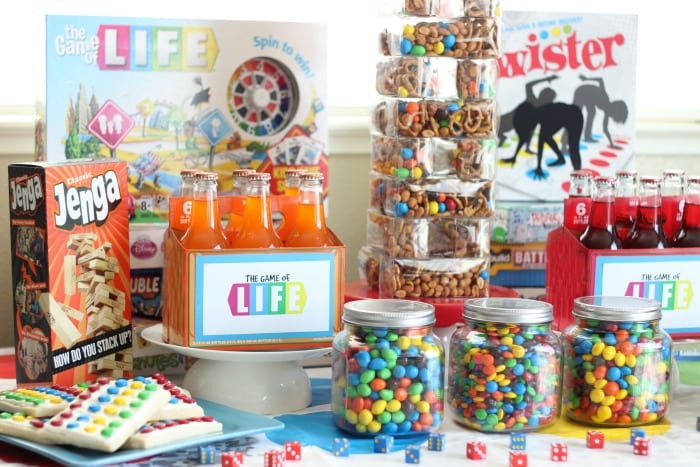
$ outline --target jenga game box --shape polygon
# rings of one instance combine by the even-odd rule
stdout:
[[[48,383],[69,385],[84,381],[91,381],[100,376],[119,377],[132,375],[132,342],[127,191],[127,163],[113,159],[83,160],[61,163],[34,162],[11,164],[8,169],[13,290],[16,375],[18,385],[31,386]]]

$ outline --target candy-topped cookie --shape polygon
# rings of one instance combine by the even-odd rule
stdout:
[[[48,419],[36,418],[19,412],[13,413],[4,411],[0,413],[0,434],[12,436],[28,440],[36,443],[49,444],[50,441],[44,428]]]
[[[137,448],[150,448],[166,443],[170,443],[181,440],[221,432],[223,428],[222,424],[210,416],[202,416],[183,419],[163,420],[150,422],[144,425],[132,436],[127,441],[123,447],[126,449]]]
[[[100,378],[94,383],[88,384],[85,390],[64,410],[51,418],[44,428],[56,444],[65,444],[107,452],[113,452],[120,448],[129,437],[141,426],[151,419],[156,412],[167,403],[171,394],[151,378],[137,377],[132,379],[125,378],[114,380],[107,378]]]
[[[50,417],[58,413],[67,407],[75,398],[80,393],[80,389],[73,387],[56,386],[52,387],[19,388],[12,390],[0,392],[0,410],[12,413],[16,413],[20,412],[35,418]]]
[[[178,420],[204,416],[204,411],[202,407],[198,405],[196,401],[187,390],[178,386],[166,377],[160,373],[156,373],[150,378],[170,393],[170,397],[169,402],[162,407],[152,416],[151,420]]]

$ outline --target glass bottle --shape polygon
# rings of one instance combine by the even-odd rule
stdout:
[[[254,172],[247,177],[246,197],[243,218],[243,223],[237,236],[230,241],[231,248],[269,248],[282,247],[282,241],[274,230],[272,220],[272,212],[270,194],[270,173]]]
[[[668,412],[670,401],[671,371],[671,338],[660,328],[661,312],[660,303],[651,299],[626,296],[588,296],[575,298],[573,309],[574,322],[562,332],[564,359],[562,401],[562,412],[572,420],[590,425],[613,427],[627,427],[657,422]]]
[[[232,172],[232,187],[231,196],[246,196],[247,177],[256,171],[252,169],[237,169]],[[229,214],[229,219],[225,231],[229,244],[232,240],[237,235],[241,228],[243,221],[243,213],[231,211]]]
[[[334,337],[332,349],[331,409],[335,425],[347,432],[362,436],[389,435],[402,437],[433,432],[439,428],[444,418],[444,348],[439,337],[434,334],[435,312],[433,305],[422,302],[399,299],[365,299],[345,302],[343,317],[344,329]]]
[[[685,193],[685,200],[681,225],[672,238],[672,247],[700,247],[700,176],[689,176]]]
[[[217,192],[218,174],[209,172],[200,172],[196,174],[189,227],[181,239],[183,246],[189,249],[219,249],[227,247],[227,242],[220,219]]]
[[[661,216],[661,194],[660,190],[662,181],[662,177],[658,176],[644,176],[640,178],[640,200],[638,208],[637,217],[633,226],[622,243],[624,249],[637,248],[664,248],[668,247],[668,242],[663,230]]]
[[[285,242],[294,227],[294,222],[290,217],[289,221],[284,215],[284,210],[296,209],[296,205],[299,200],[299,196],[301,181],[301,177],[305,172],[304,170],[294,169],[287,169],[285,172],[285,176],[284,197],[288,200],[292,200],[292,203],[284,203],[283,210],[279,219],[274,219],[274,215],[279,213],[273,213],[273,219],[275,222],[275,228],[279,237]]]
[[[305,172],[304,170],[296,169],[287,169],[285,172],[285,183],[284,192],[285,196],[297,197],[299,194],[301,182],[301,177]]]
[[[672,239],[675,233],[680,227],[683,213],[684,197],[684,193],[686,186],[686,175],[684,170],[680,169],[667,169],[663,171],[661,187],[661,214],[664,233],[667,239]]]
[[[332,243],[326,226],[323,202],[323,182],[324,176],[320,173],[305,173],[301,175],[301,184],[295,224],[286,241],[284,246],[297,247],[324,247]]]
[[[621,240],[625,238],[632,227],[636,218],[639,201],[638,186],[638,172],[634,170],[621,170],[616,172],[616,182],[614,206],[615,214],[615,219],[617,232]]]
[[[561,347],[559,337],[552,331],[553,309],[551,304],[538,300],[492,297],[468,299],[464,302],[463,317],[465,325],[455,331],[451,336],[448,354],[448,381],[446,389],[447,406],[452,410],[456,421],[465,426],[484,432],[501,432],[530,431],[550,426],[558,420],[560,407]]]
[[[564,200],[564,226],[572,232],[578,237],[583,233],[588,224],[592,205],[590,184],[592,176],[589,171],[579,170],[575,170],[570,173],[570,181],[568,193],[568,197]]]
[[[591,212],[588,225],[580,238],[580,242],[589,249],[608,249],[615,250],[621,248],[621,242],[615,227],[614,210],[614,198],[615,178],[606,176],[596,176],[594,179]]]
[[[194,169],[184,169],[180,171],[181,181],[179,192],[179,196],[187,198],[191,198],[194,194],[194,190],[196,175],[199,171]]]

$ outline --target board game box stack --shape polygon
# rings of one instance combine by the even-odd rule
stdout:
[[[160,245],[168,224],[169,197],[178,196],[183,168],[217,172],[221,194],[232,189],[232,171],[245,167],[272,174],[271,193],[283,194],[285,170],[292,168],[324,173],[324,196],[328,187],[328,130],[326,110],[326,25],[310,23],[48,15],[46,19],[46,93],[38,111],[36,138],[36,159],[53,162],[85,157],[118,159],[127,163],[128,192],[124,196],[129,208],[134,266],[134,314],[151,318],[160,316],[161,296],[155,287],[162,277],[162,254],[148,255],[153,244]]]
[[[130,376],[132,371],[132,343],[129,254],[128,247],[129,228],[127,209],[127,167],[124,162],[112,160],[81,160],[59,163],[19,163],[8,166],[11,241],[17,378],[18,385],[32,385],[50,383],[69,385],[103,376],[113,377]]]
[[[372,114],[370,200],[366,245],[359,252],[360,277],[383,298],[431,299],[476,297],[488,295],[489,273],[489,221],[494,212],[493,185],[498,115],[496,106],[497,60],[500,50],[500,9],[498,1],[450,1],[416,2],[407,0],[381,2],[384,9],[379,16],[384,28],[380,34],[381,54],[377,67],[376,84],[379,100]]]

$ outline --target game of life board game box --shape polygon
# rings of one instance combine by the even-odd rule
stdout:
[[[283,193],[285,170],[290,167],[325,173],[324,188],[327,194],[328,174],[327,168],[326,61],[326,25],[309,23],[63,16],[46,16],[46,90],[43,125],[38,126],[36,146],[37,158],[53,161],[83,157],[115,158],[127,162],[131,222],[167,222],[168,198],[179,193],[180,171],[186,168],[213,171],[219,174],[219,190],[223,193],[231,189],[233,169],[249,168],[272,173],[272,194]]]
[[[635,94],[637,43],[637,16],[626,14],[517,11],[503,11],[503,53],[499,58],[498,101],[500,116],[496,176],[496,200],[501,201],[560,201],[566,198],[570,171],[580,169],[589,170],[592,174],[613,176],[617,170],[634,168]]]

